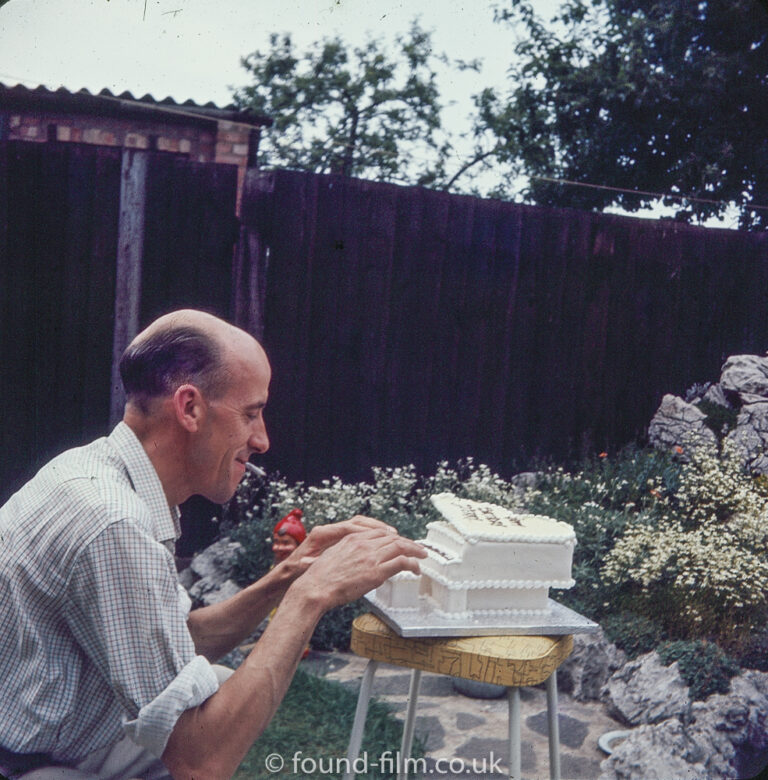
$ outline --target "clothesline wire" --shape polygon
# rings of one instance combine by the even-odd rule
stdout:
[[[721,206],[728,206],[732,204],[727,202],[687,195],[670,193],[663,193],[630,189],[612,186],[589,183],[551,177],[535,175],[531,175],[529,178],[554,183],[572,186],[577,186],[608,191],[657,198],[669,198],[694,202],[699,202]],[[768,210],[768,205],[755,205],[747,203],[745,204],[733,204],[743,206],[749,209],[758,210]]]

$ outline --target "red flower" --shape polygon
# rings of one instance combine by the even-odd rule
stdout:
[[[608,455],[608,453],[606,452],[601,452],[600,454],[599,452],[599,457],[602,458],[606,458]]]
[[[682,454],[684,451],[682,446],[678,445],[677,444],[674,448],[674,451],[678,454]]]

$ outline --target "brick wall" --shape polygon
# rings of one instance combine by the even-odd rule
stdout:
[[[72,142],[142,149],[152,148],[152,138],[156,150],[187,154],[193,161],[231,164],[238,166],[238,189],[237,208],[239,213],[241,191],[248,160],[250,126],[223,120],[218,121],[218,132],[192,125],[95,116],[86,114],[69,114],[37,111],[33,113],[11,112],[8,121],[8,139],[46,142],[55,125],[55,141]]]
[[[201,162],[216,161],[216,138],[214,133],[192,126],[168,124],[83,115],[69,115],[38,112],[34,113],[10,113],[8,138],[31,141],[48,141],[49,125],[56,125],[56,139],[63,142],[77,142],[145,149],[150,148],[150,138],[155,136],[157,150],[188,154],[191,159]],[[227,162],[238,165],[245,163],[247,156],[247,152],[237,160],[234,155]]]
[[[218,124],[218,132],[215,147],[215,162],[238,165],[237,210],[239,214],[243,182],[247,166],[250,132],[252,128],[246,125],[220,120]]]

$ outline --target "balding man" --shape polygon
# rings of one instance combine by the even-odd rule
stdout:
[[[210,315],[188,309],[161,317],[135,338],[122,357],[120,368],[127,399],[124,418],[109,436],[56,457],[0,509],[0,772],[23,780],[147,778],[229,778],[268,723],[283,696],[317,621],[328,608],[353,600],[401,570],[416,571],[424,550],[376,520],[360,517],[315,529],[293,554],[258,581],[224,603],[189,611],[189,599],[177,583],[172,549],[179,532],[177,505],[196,493],[222,504],[233,496],[251,454],[265,452],[269,445],[263,414],[268,396],[270,365],[262,348],[250,335]],[[277,603],[281,605],[262,638],[235,673],[225,680],[211,664],[238,645]]]

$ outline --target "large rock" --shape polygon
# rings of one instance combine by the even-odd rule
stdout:
[[[729,693],[713,695],[704,702],[697,702],[692,705],[689,719],[672,718],[655,725],[644,725],[632,731],[627,738],[616,746],[611,755],[601,766],[601,780],[660,780],[668,778],[706,778],[710,780],[755,776],[768,762],[768,735],[765,728],[768,715],[768,673],[749,671],[734,679]]]
[[[574,645],[572,653],[558,669],[557,674],[558,688],[579,701],[594,701],[600,699],[604,688],[610,677],[626,663],[626,654],[606,639],[601,628],[595,634],[574,634]]]
[[[644,725],[635,730],[615,748],[610,756],[602,762],[600,780],[704,780],[722,780],[736,777],[731,762],[713,749],[710,740],[713,736],[709,730],[703,731],[685,725],[675,717],[656,725]]]
[[[221,582],[213,582],[207,577],[199,580],[189,588],[189,594],[194,603],[207,606],[224,601],[239,593],[242,589],[234,580],[228,579]]]
[[[209,577],[224,581],[231,576],[237,555],[243,546],[238,543],[231,541],[228,537],[224,537],[193,557],[190,567],[198,577]]]
[[[725,439],[732,444],[739,457],[749,469],[758,474],[768,474],[768,401],[762,401],[757,403],[751,403],[742,407],[739,413],[735,427]]]
[[[180,575],[180,580],[188,590],[194,603],[208,605],[225,600],[241,590],[234,580],[234,566],[238,553],[243,548],[240,544],[225,537],[194,556],[188,569]]]
[[[663,665],[657,653],[653,652],[644,655],[626,664],[611,676],[603,691],[609,710],[614,717],[630,726],[657,723],[667,719],[677,717],[683,720],[689,717],[690,708],[689,688],[680,676],[676,661],[667,667]]]
[[[732,409],[735,407],[726,396],[721,385],[718,382],[709,386],[701,399],[702,400],[728,409]]]
[[[663,397],[659,408],[650,422],[648,434],[650,443],[658,449],[670,450],[676,448],[687,448],[692,446],[708,448],[715,452],[717,448],[717,440],[715,434],[706,424],[706,415],[694,405],[674,395],[667,394]]]
[[[738,395],[742,403],[749,403],[763,399],[768,399],[768,357],[762,357],[754,355],[736,355],[728,358],[722,368],[720,384],[725,393],[734,393]]]
[[[756,671],[747,671],[732,680],[729,693],[710,696],[705,702],[696,702],[692,708],[692,716],[697,727],[702,730],[709,730],[712,734],[712,743],[724,757],[728,758],[737,770],[742,770],[739,776],[751,776],[755,773],[742,771],[757,758],[760,765],[749,769],[763,769],[768,762],[768,674]]]

